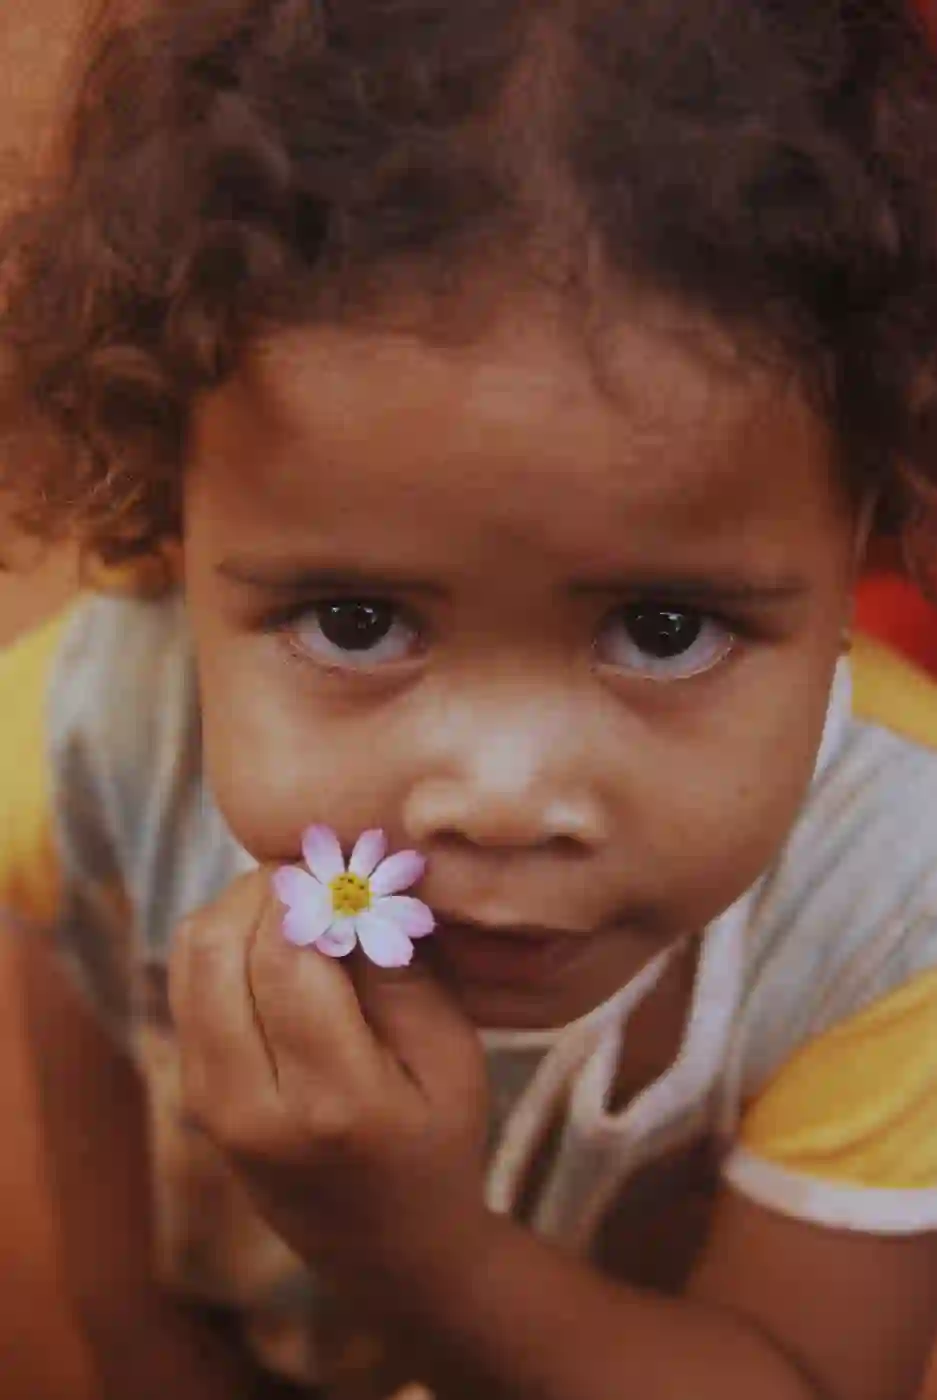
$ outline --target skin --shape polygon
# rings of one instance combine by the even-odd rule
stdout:
[[[498,308],[480,333],[462,342],[363,327],[318,327],[280,336],[251,354],[236,381],[202,404],[194,425],[186,501],[185,572],[200,668],[209,769],[224,816],[262,866],[179,931],[171,991],[190,1111],[235,1163],[269,1223],[363,1311],[413,1343],[416,1370],[449,1393],[564,1400],[628,1394],[774,1400],[911,1400],[937,1313],[937,1253],[932,1240],[844,1236],[785,1220],[726,1192],[685,1296],[672,1300],[610,1280],[484,1208],[482,1186],[487,1103],[477,1025],[559,1026],[604,1000],[661,946],[700,929],[749,885],[784,840],[810,778],[850,600],[858,521],[836,478],[828,436],[788,380],[743,368],[716,339],[634,303],[595,356],[545,307]],[[363,827],[383,826],[394,846],[415,845],[430,858],[421,893],[440,914],[440,932],[410,969],[386,973],[356,958],[344,964],[288,946],[267,870],[298,857],[301,831],[327,820],[349,844]],[[715,615],[699,633],[710,645],[665,677],[621,626],[621,609],[637,600]],[[399,610],[393,647],[359,666],[323,643],[323,607],[358,598]],[[665,1070],[679,1041],[692,980],[681,971],[629,1030],[629,1054],[647,1079]],[[550,929],[549,957],[530,951]]]
[[[435,941],[432,954],[478,1025],[562,1025],[604,1000],[661,947],[704,926],[754,881],[786,834],[808,783],[849,608],[857,524],[831,470],[827,435],[790,386],[745,371],[716,346],[707,354],[649,316],[624,320],[601,350],[603,380],[560,318],[529,310],[494,317],[484,334],[461,346],[369,330],[315,329],[283,337],[255,352],[236,381],[202,405],[194,428],[186,504],[185,573],[201,678],[208,768],[221,809],[238,839],[261,863],[298,860],[303,828],[326,820],[348,845],[365,827],[383,827],[393,847],[416,846],[430,859],[422,893],[444,926],[471,924]],[[614,610],[646,598],[702,617],[700,641],[665,671],[637,650]],[[399,611],[390,653],[351,656],[323,643],[317,604],[358,598],[383,601]],[[486,932],[512,938],[546,931],[561,936],[556,968],[506,969]]]
[[[151,1230],[152,1194],[145,1087],[135,1066],[100,1025],[49,938],[0,922],[0,936],[10,953],[15,988],[20,997],[37,1079],[38,1138],[43,1156],[36,1175],[54,1234],[63,1288],[59,1305],[72,1325],[81,1373],[69,1388],[63,1376],[57,1388],[43,1389],[38,1381],[21,1390],[12,1383],[10,1393],[52,1400],[155,1400],[248,1400],[253,1372],[241,1348],[232,1346],[192,1304],[172,1299],[155,1276]],[[54,1338],[64,1368],[70,1360],[67,1335]],[[48,1316],[44,1318],[46,1345],[50,1346]]]
[[[340,963],[290,947],[280,934],[280,913],[263,870],[241,880],[180,931],[173,963],[173,1004],[182,1047],[185,1094],[193,1114],[238,1169],[262,1214],[282,1238],[326,1276],[358,1318],[380,1325],[410,1359],[410,1370],[446,1397],[504,1396],[506,1400],[598,1400],[630,1393],[657,1400],[690,1394],[710,1400],[913,1400],[919,1391],[937,1312],[937,1252],[933,1236],[887,1239],[817,1229],[773,1214],[724,1191],[701,1259],[682,1297],[672,1298],[614,1281],[484,1207],[482,1191],[485,1120],[484,1066],[477,1038],[459,1006],[423,966],[392,974],[361,963],[350,977]]]

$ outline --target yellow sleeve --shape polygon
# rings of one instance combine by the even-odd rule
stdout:
[[[731,1183],[766,1206],[829,1226],[895,1233],[937,1229],[937,969],[918,973],[907,983],[802,1047],[748,1108],[725,1172]]]
[[[881,725],[922,745],[937,748],[937,681],[895,652],[870,637],[857,634],[851,660],[854,691],[854,709],[858,718]]]
[[[60,890],[60,877],[53,833],[51,783],[47,750],[46,709],[49,680],[66,619],[58,618],[0,652],[0,908],[34,921],[49,922],[55,916]]]

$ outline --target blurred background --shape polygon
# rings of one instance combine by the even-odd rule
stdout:
[[[10,949],[0,944],[0,1121],[4,1126],[0,1168],[0,1400],[93,1400],[78,1339],[58,1283],[54,1230],[45,1192],[36,1126],[34,1074],[27,1056],[20,997]],[[55,101],[65,77],[66,58],[78,25],[82,0],[0,0],[0,208],[41,157]],[[59,550],[42,559],[22,548],[12,551],[23,572],[0,574],[0,645],[62,604],[75,586],[75,566],[69,551]],[[0,547],[6,556],[10,542],[0,505]]]
[[[41,157],[54,107],[66,74],[67,58],[79,21],[83,0],[0,0],[0,209]],[[74,587],[75,563],[69,551],[61,550],[38,560],[34,552],[21,548],[13,551],[19,566],[14,574],[0,574],[0,646],[17,632],[57,607]],[[0,515],[0,541],[7,541]]]

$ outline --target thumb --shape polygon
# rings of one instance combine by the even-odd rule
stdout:
[[[419,955],[407,968],[389,969],[378,967],[363,955],[355,957],[352,974],[361,1010],[377,1039],[396,1057],[431,1099],[444,1093],[447,1098],[457,1093],[476,1094],[484,1087],[485,1069],[480,1036],[452,994],[442,985]]]

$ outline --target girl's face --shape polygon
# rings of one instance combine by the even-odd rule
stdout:
[[[531,312],[498,318],[481,337],[459,347],[372,329],[315,328],[282,335],[254,352],[237,379],[202,403],[194,424],[186,506],[185,572],[200,665],[207,758],[215,796],[236,837],[259,861],[296,861],[304,828],[329,822],[349,845],[365,827],[383,826],[395,847],[416,846],[430,858],[422,892],[441,923],[430,953],[480,1025],[562,1025],[605,999],[662,945],[702,927],[753,883],[783,841],[809,783],[850,601],[856,521],[834,477],[829,436],[790,382],[751,369],[637,316],[624,321],[602,353],[601,375],[554,318]]]

